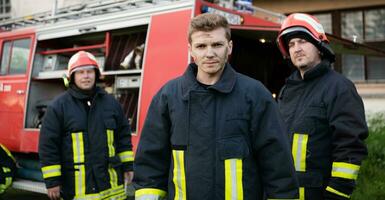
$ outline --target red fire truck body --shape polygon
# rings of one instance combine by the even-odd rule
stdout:
[[[245,60],[251,70],[246,70],[246,74],[251,74],[255,71],[264,71],[266,76],[272,76],[271,69],[282,64],[279,54],[274,42],[279,27],[278,23],[256,17],[250,14],[230,10],[217,5],[199,0],[195,1],[176,1],[140,6],[130,12],[126,11],[88,17],[72,20],[57,21],[52,23],[17,29],[0,33],[1,70],[0,79],[0,142],[14,152],[29,153],[36,153],[38,144],[39,128],[44,109],[53,98],[65,90],[61,79],[66,69],[66,64],[70,56],[80,50],[86,50],[95,54],[103,67],[103,87],[120,100],[131,123],[133,130],[133,142],[136,147],[149,104],[153,96],[164,83],[173,78],[182,74],[190,60],[187,45],[188,23],[193,16],[203,12],[214,12],[226,16],[232,24],[233,37],[235,37],[235,53],[239,48],[241,52],[233,56],[234,60]],[[120,65],[127,53],[144,43],[144,51],[142,55],[142,66],[125,68]],[[264,51],[274,54],[278,61],[269,61],[274,59],[262,56]],[[272,91],[277,92],[278,87],[274,86]],[[259,48],[241,45],[255,45]],[[253,56],[264,60],[254,60]],[[248,49],[261,51],[249,52]],[[241,44],[237,45],[239,39]]]

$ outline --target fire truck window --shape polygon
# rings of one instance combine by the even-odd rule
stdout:
[[[8,73],[7,72],[9,62],[11,45],[13,43],[9,42],[5,42],[3,45],[3,49],[1,62],[0,71],[0,75],[4,75]]]
[[[30,47],[30,39],[23,39],[21,40],[16,40],[13,42],[12,55],[10,65],[10,69],[9,73],[12,74],[23,74],[26,72],[29,54]]]

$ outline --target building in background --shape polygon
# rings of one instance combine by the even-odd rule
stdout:
[[[345,40],[363,44],[377,51],[385,52],[385,0],[314,0],[310,1],[306,0],[254,0],[252,5],[276,12],[287,14],[298,12],[304,12],[315,15],[322,23],[326,32],[332,34]],[[364,99],[366,109],[370,112],[385,110],[385,57],[381,56],[375,56],[368,52],[350,53],[346,52],[337,54],[336,62],[334,66],[335,70],[341,73],[353,81],[356,85],[360,94]]]

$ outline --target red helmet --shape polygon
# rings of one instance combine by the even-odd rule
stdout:
[[[277,42],[280,50],[282,54],[286,59],[290,58],[287,43],[289,39],[294,37],[298,35],[306,36],[307,40],[312,43],[327,57],[332,61],[334,61],[334,54],[329,45],[329,40],[328,40],[322,25],[316,17],[307,14],[301,13],[293,13],[286,18],[282,24],[278,35]]]
[[[68,65],[68,77],[71,77],[72,73],[81,68],[84,69],[85,67],[89,68],[93,68],[96,69],[98,74],[100,75],[100,71],[99,66],[97,62],[95,57],[90,53],[85,51],[79,51],[70,58]]]

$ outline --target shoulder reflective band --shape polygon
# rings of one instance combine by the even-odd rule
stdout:
[[[292,152],[294,163],[296,171],[305,172],[306,170],[306,153],[307,149],[308,135],[306,134],[302,134],[294,133],[293,137]]]
[[[118,155],[120,158],[121,162],[127,162],[134,161],[134,156],[132,151],[123,151],[125,152],[118,153]]]
[[[85,194],[85,176],[84,155],[84,146],[83,133],[81,132],[76,132],[78,133],[73,133],[71,134],[72,138],[73,154],[75,173],[75,196],[81,195]]]
[[[229,159],[225,160],[225,200],[241,200],[243,199],[243,195],[242,174],[242,159]]]
[[[53,177],[61,176],[61,165],[49,165],[51,166],[45,166],[41,168],[43,176],[44,180],[45,179]]]
[[[16,161],[16,160],[7,148],[1,144],[0,145],[0,146],[6,153],[15,163]]]
[[[346,198],[350,198],[350,196],[334,189],[329,186],[328,187],[327,185],[326,190],[330,192]]]
[[[175,186],[175,195],[174,200],[186,200],[186,181],[185,177],[184,158],[184,151],[182,150],[174,150],[172,151],[173,155],[174,168],[173,171],[173,182]]]
[[[349,163],[341,162],[333,162],[332,167],[332,177],[336,177],[350,179],[356,180],[357,178],[360,167],[361,166]]]
[[[114,131],[109,129],[107,129],[107,141],[109,157],[113,157],[115,156],[114,139]],[[108,167],[108,170],[110,179],[110,183],[111,187],[117,187],[118,183],[118,179],[116,171],[110,164]]]
[[[143,188],[145,189],[140,189],[135,192],[135,200],[165,200],[166,198],[166,192],[162,190],[150,188]]]

